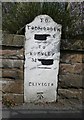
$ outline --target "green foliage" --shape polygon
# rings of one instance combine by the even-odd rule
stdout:
[[[70,3],[66,2],[67,3],[61,2],[63,3],[59,2],[49,2],[51,3],[47,2],[42,3],[36,2],[37,3],[33,2],[29,2],[25,3],[5,3],[5,6],[3,2],[3,15],[2,19],[3,23],[2,25],[3,31],[6,31],[10,33],[17,34],[24,34],[24,29],[22,28],[25,28],[25,25],[33,21],[36,16],[42,14],[46,14],[52,17],[54,21],[62,25],[62,38],[73,38],[76,34],[75,27],[73,27],[74,19],[78,20],[78,17],[74,15],[75,16],[71,16],[70,13]],[[5,9],[5,13],[4,11]]]

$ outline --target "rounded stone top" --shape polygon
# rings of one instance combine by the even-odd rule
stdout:
[[[62,26],[61,25],[56,23],[51,17],[45,14],[43,15],[39,15],[36,17],[35,18],[31,23],[27,24],[28,25],[35,25],[48,26],[57,26],[57,28],[61,29]]]

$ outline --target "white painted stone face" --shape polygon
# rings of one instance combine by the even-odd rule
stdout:
[[[24,98],[25,102],[40,102],[38,101],[47,102],[51,102],[56,101],[57,95],[58,74],[59,68],[60,49],[61,29],[61,25],[54,22],[52,18],[47,15],[38,15],[34,20],[34,21],[26,25],[25,31],[26,29],[25,35],[26,39],[25,44],[25,65],[24,82]]]

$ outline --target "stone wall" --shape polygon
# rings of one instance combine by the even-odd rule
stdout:
[[[2,57],[2,65],[0,68],[2,71],[2,82],[3,98],[12,100],[16,103],[23,103],[24,101],[24,63],[25,60],[24,55],[24,47],[25,37],[22,35],[7,34],[3,34],[2,39],[2,51],[0,48],[0,60]],[[62,99],[64,100],[67,99],[76,101],[81,102],[82,100],[83,95],[82,95],[84,88],[83,83],[82,79],[83,81],[84,59],[83,50],[82,45],[83,45],[81,40],[76,40],[76,42],[74,42],[71,40],[68,45],[64,40],[62,41],[61,39],[61,48],[60,53],[61,51],[60,62],[59,76],[58,87],[58,101]]]

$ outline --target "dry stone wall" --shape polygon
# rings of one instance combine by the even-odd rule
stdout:
[[[3,98],[7,99],[5,98],[11,99],[17,103],[23,103],[24,101],[24,65],[25,59],[24,54],[25,50],[24,47],[25,37],[22,35],[7,34],[3,34],[2,39],[2,49],[0,49],[0,60],[2,57],[2,65],[0,69],[2,70],[2,84]],[[60,65],[59,73],[58,90],[58,101],[64,99],[72,100],[80,102],[82,102],[83,99],[83,95],[82,95],[84,88],[83,82],[84,66],[84,59],[83,50],[81,46],[81,40],[79,40],[79,42],[72,44],[74,43],[69,43],[69,46],[61,40],[61,48]]]

